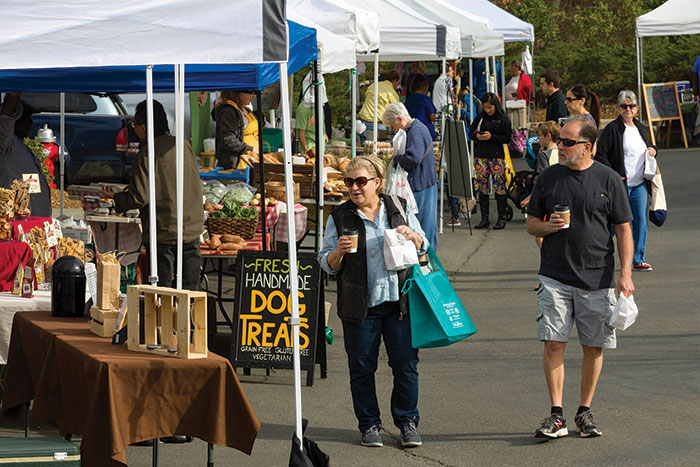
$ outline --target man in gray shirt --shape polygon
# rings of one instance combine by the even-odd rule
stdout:
[[[8,93],[0,111],[0,188],[10,188],[14,179],[23,180],[23,175],[30,174],[38,176],[40,192],[31,194],[29,207],[32,216],[45,217],[51,217],[52,212],[51,207],[50,189],[41,167],[41,163],[33,153],[24,145],[23,139],[28,136],[33,122],[29,105],[20,100],[21,93]]]
[[[543,420],[534,436],[542,438],[559,438],[568,434],[562,407],[564,374],[564,354],[570,331],[575,323],[583,350],[580,405],[575,418],[581,437],[598,436],[602,434],[593,417],[590,407],[603,363],[603,348],[612,349],[616,347],[615,330],[608,323],[619,293],[629,297],[634,290],[631,274],[632,269],[633,241],[630,223],[632,216],[625,185],[617,173],[592,159],[591,153],[597,134],[595,127],[586,116],[573,116],[567,120],[558,137],[559,163],[546,168],[537,179],[528,207],[527,233],[543,238],[539,276],[542,285],[538,292],[539,314],[537,318],[539,339],[544,342],[544,367],[551,405],[551,415]],[[617,237],[620,272],[618,280],[614,281],[614,243],[609,232],[612,223]],[[563,217],[553,212],[555,205],[566,204],[570,210],[570,229]]]

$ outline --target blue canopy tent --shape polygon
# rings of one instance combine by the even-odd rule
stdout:
[[[143,92],[146,88],[146,66],[107,66],[105,67],[83,67],[40,69],[22,69],[0,70],[0,90],[4,92],[15,91],[48,92],[112,92],[116,93]],[[264,63],[260,64],[204,64],[187,65],[185,69],[185,91],[216,90],[261,90],[279,80],[279,66],[275,63]],[[292,74],[318,58],[316,33],[315,29],[309,28],[288,20],[289,32],[289,49],[288,72]],[[174,92],[174,65],[155,65],[153,69],[153,92]]]
[[[290,161],[285,167],[286,201],[293,204],[290,141],[289,122],[291,121],[288,103],[287,75],[295,72],[318,58],[316,30],[287,20],[289,52],[288,61],[277,63],[272,62],[249,64],[210,64],[156,65],[150,68],[154,79],[150,80],[148,66],[99,66],[62,68],[0,69],[0,92],[30,91],[39,92],[142,92],[147,89],[150,97],[153,91],[182,93],[191,90],[252,90],[259,91],[280,80],[282,111],[286,126],[284,130],[285,160]],[[290,268],[290,279],[293,338],[294,347],[295,395],[297,411],[297,435],[301,442],[301,406],[299,348],[299,326],[296,269]],[[289,263],[296,264],[294,216],[289,217]],[[181,202],[179,198],[178,227],[182,226]],[[153,191],[151,191],[151,216],[155,217]],[[182,169],[178,169],[178,176],[175,180],[180,180]],[[153,443],[156,454],[158,443]],[[176,81],[176,75],[185,76]],[[183,258],[180,250],[177,258]],[[153,252],[151,262],[155,264]],[[152,146],[148,153],[154,153]],[[231,48],[236,48],[236,44],[231,44]]]

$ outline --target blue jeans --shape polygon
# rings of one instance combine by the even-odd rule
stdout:
[[[438,185],[434,185],[421,191],[413,192],[419,212],[416,216],[424,232],[429,243],[436,252],[438,249],[437,209],[437,189]]]
[[[391,413],[395,425],[401,427],[403,421],[409,419],[419,422],[419,415],[417,407],[418,395],[418,350],[411,347],[410,324],[408,315],[399,320],[399,309],[398,302],[385,302],[369,309],[366,319],[360,323],[343,320],[345,348],[348,358],[351,392],[359,429],[363,432],[376,423],[381,424],[380,412],[376,394],[375,380],[380,342],[383,335],[389,365],[392,369],[394,380],[391,402]]]
[[[632,227],[634,242],[634,249],[633,264],[637,264],[645,262],[645,254],[648,225],[648,216],[649,194],[645,183],[632,187],[627,186],[631,209],[633,214]]]

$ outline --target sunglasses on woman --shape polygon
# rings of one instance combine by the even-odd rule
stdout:
[[[377,177],[368,178],[363,176],[354,179],[349,177],[344,178],[344,183],[346,187],[351,188],[354,184],[358,184],[356,185],[361,188],[367,185],[368,182],[377,178]]]
[[[590,141],[576,140],[565,138],[558,138],[557,141],[558,143],[563,145],[567,147],[572,147],[578,144],[590,143],[588,142]]]
[[[565,97],[565,101],[568,102],[576,101],[577,100],[581,100],[581,98],[575,97]]]
[[[633,109],[637,107],[637,105],[635,104],[620,104],[619,107],[625,110],[629,109]]]

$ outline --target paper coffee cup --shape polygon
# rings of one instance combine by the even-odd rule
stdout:
[[[355,253],[357,252],[359,233],[357,230],[345,230],[342,235],[349,237],[352,242],[352,249],[348,252],[351,253]]]
[[[570,226],[570,208],[566,205],[556,205],[554,209],[554,212],[559,215],[563,219],[565,223],[563,227],[563,229],[568,229]]]

